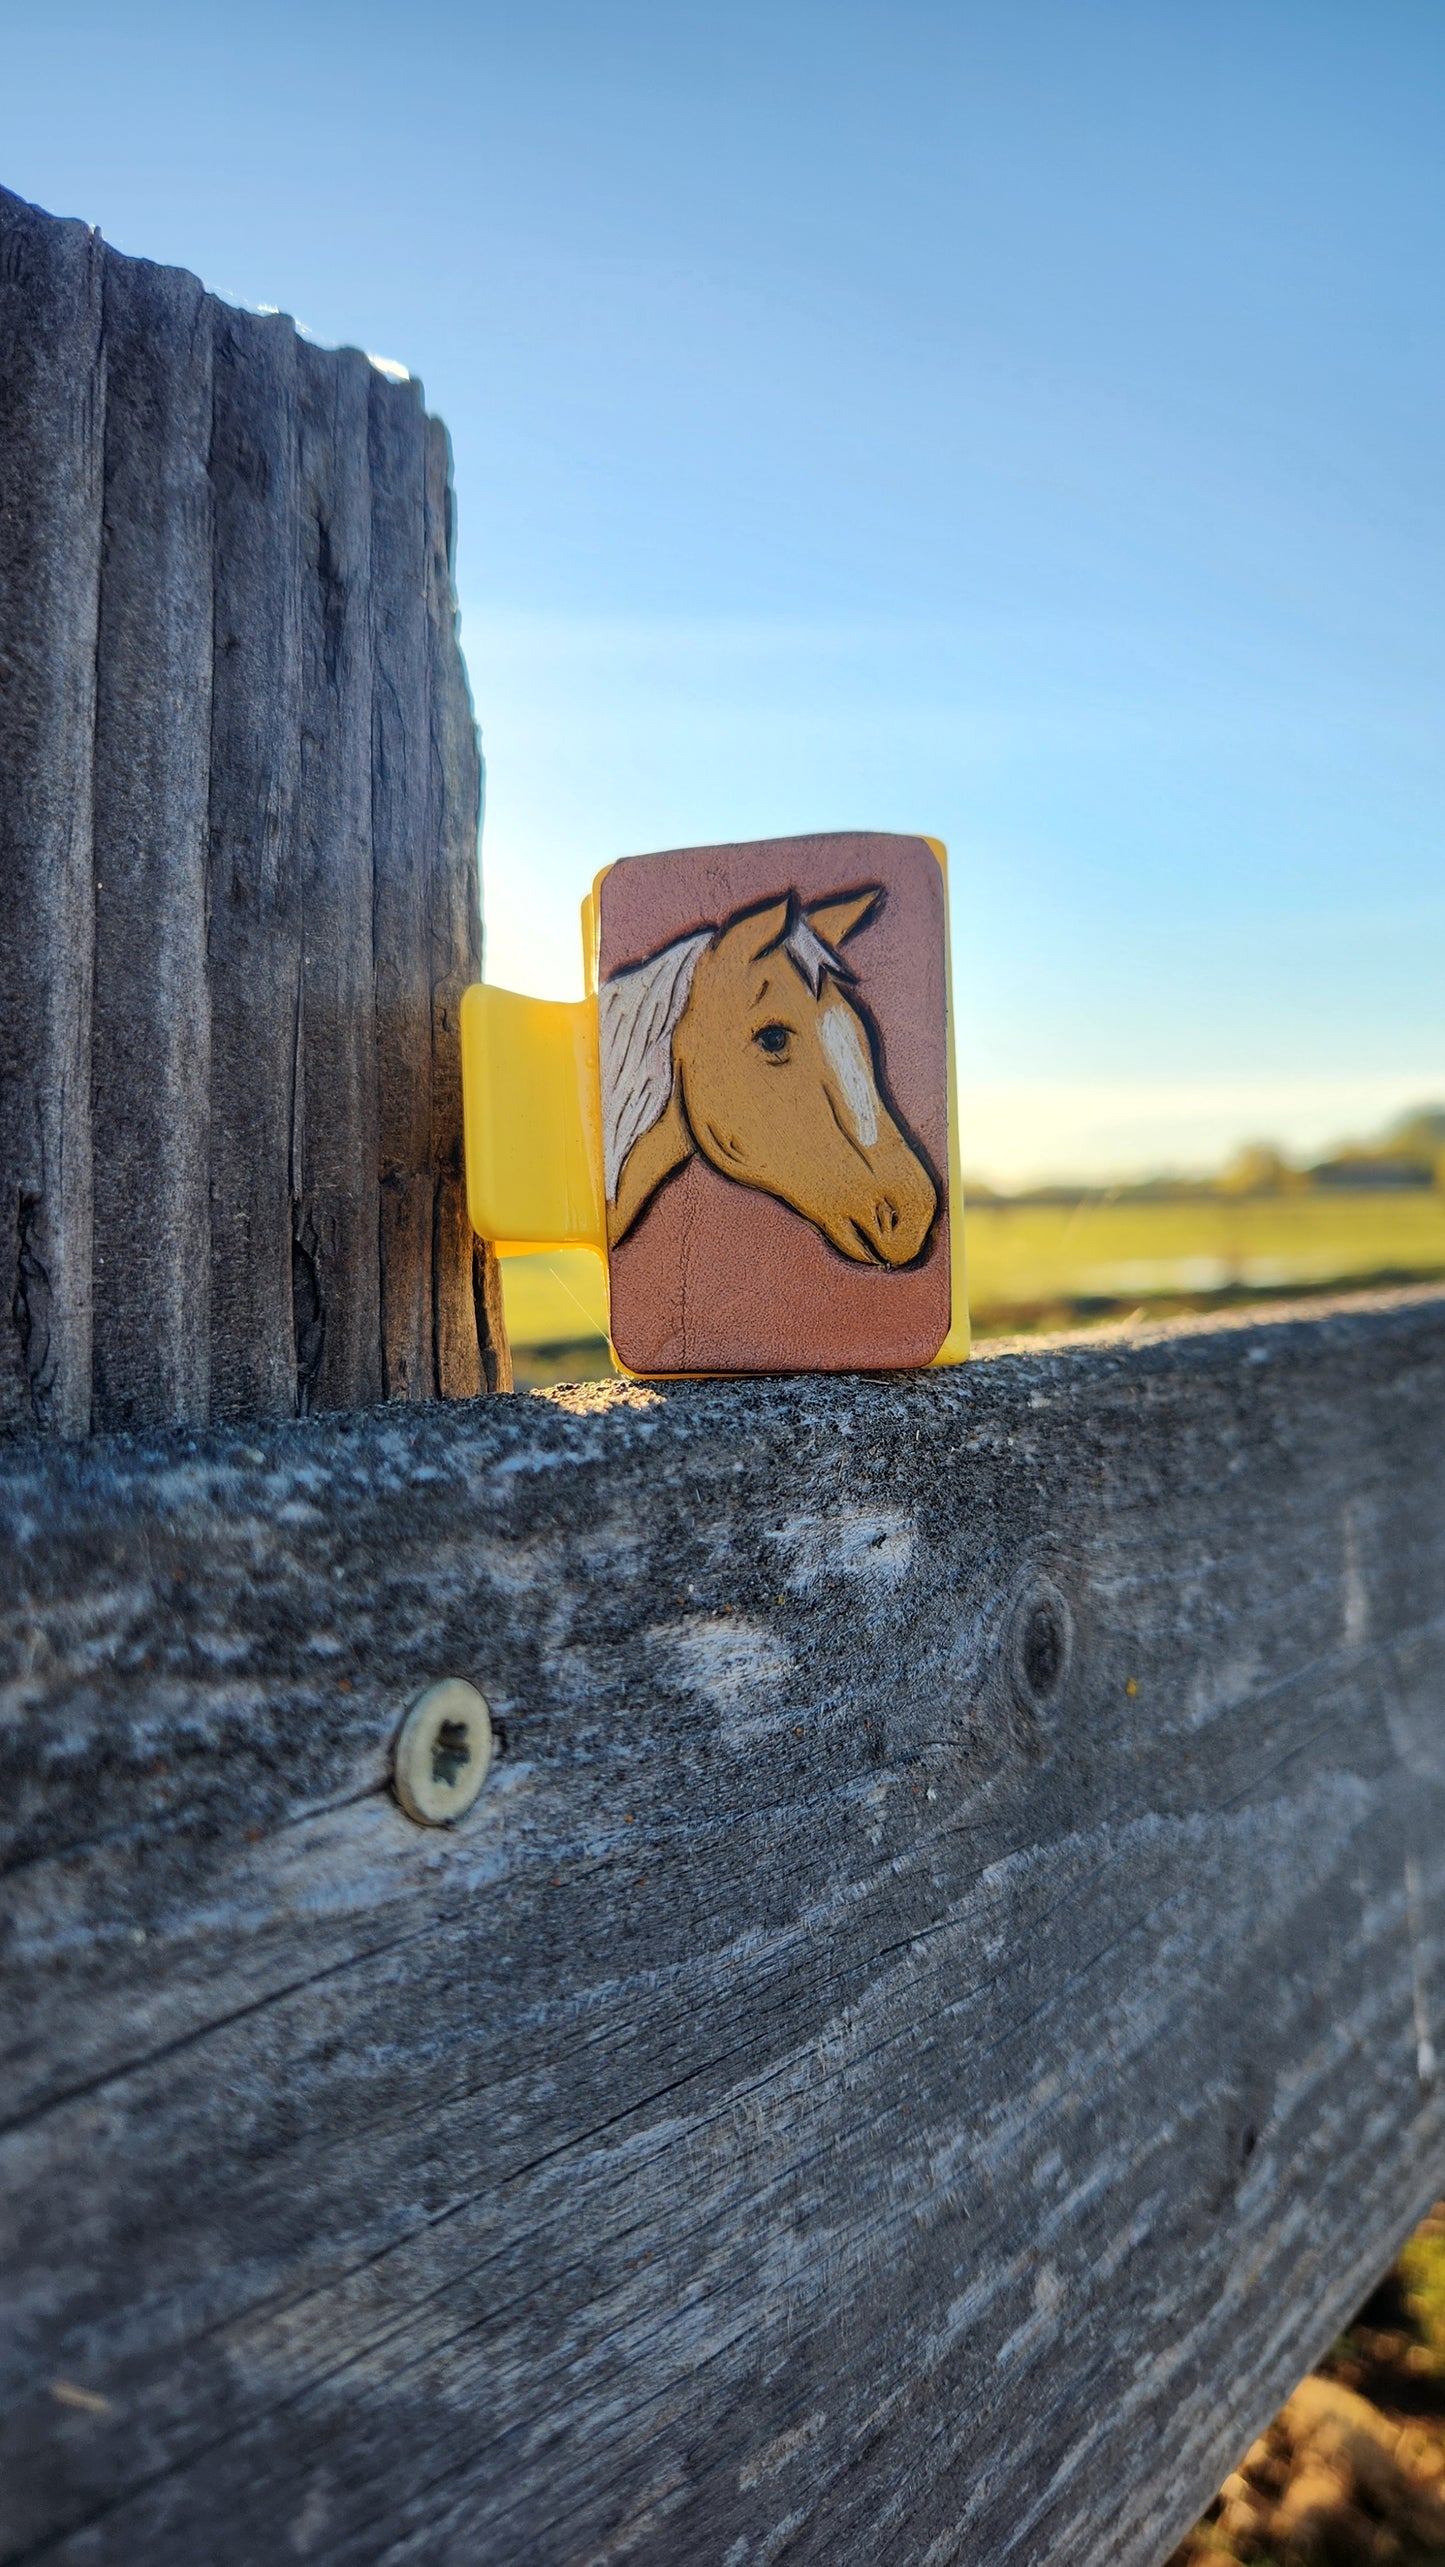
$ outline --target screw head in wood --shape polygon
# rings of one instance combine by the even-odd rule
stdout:
[[[474,1804],[486,1780],[493,1754],[493,1733],[488,1704],[480,1691],[462,1679],[451,1678],[434,1683],[414,1702],[397,1737],[392,1765],[397,1798],[407,1815],[420,1824],[445,1825],[462,1817]]]

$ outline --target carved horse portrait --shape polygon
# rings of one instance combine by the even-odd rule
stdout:
[[[938,1202],[935,1179],[884,1101],[872,1029],[848,994],[856,979],[838,950],[877,916],[884,894],[873,885],[803,907],[792,893],[685,936],[604,981],[599,994],[604,1156],[609,1245],[624,1239],[665,1179],[696,1155],[733,1182],[773,1195],[801,1215],[849,1260],[892,1268],[910,1265],[927,1243]]]

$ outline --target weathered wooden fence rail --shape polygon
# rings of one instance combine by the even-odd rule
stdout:
[[[1379,2272],[1445,2172],[1445,1296],[1416,1293],[1333,1311],[993,1358],[951,1376],[629,1388],[23,1450],[0,1463],[6,1942],[6,2560],[405,2562],[1039,2562],[1151,2567]],[[450,1833],[413,1827],[388,1791],[389,1743],[408,1700],[441,1674],[468,1675],[493,1701],[504,1750],[472,1817]]]
[[[0,190],[0,1435],[61,1433],[478,1392],[505,1362],[487,1265],[475,1257],[462,1199],[456,1001],[480,965],[475,856],[481,767],[454,621],[448,440],[412,383],[389,380],[356,351],[322,351],[284,319],[228,309],[185,273],[118,256],[80,222],[60,222]]]

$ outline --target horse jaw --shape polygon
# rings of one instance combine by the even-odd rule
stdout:
[[[676,1084],[663,1115],[638,1138],[622,1167],[615,1201],[608,1205],[608,1245],[612,1249],[625,1237],[664,1180],[693,1155],[695,1144],[683,1111]]]

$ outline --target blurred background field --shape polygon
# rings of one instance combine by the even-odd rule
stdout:
[[[1132,1184],[1052,1186],[1009,1195],[965,1181],[970,1301],[977,1338],[1146,1316],[1165,1316],[1276,1296],[1445,1277],[1445,1104],[1410,1113],[1373,1140],[1347,1144],[1309,1166],[1294,1165],[1268,1143],[1247,1148],[1213,1178],[1145,1177]],[[505,1261],[503,1279],[517,1381],[524,1387],[608,1373],[605,1269],[590,1250],[568,1250]]]

